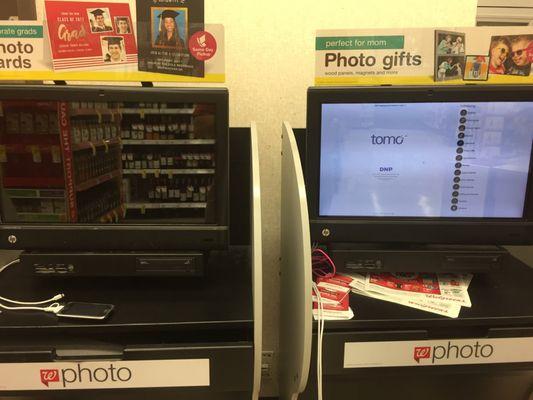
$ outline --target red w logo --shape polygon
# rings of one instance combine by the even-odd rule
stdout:
[[[429,359],[431,354],[431,348],[429,347],[415,347],[414,350],[414,360],[419,364],[421,359]]]
[[[41,368],[40,373],[41,382],[48,387],[50,382],[59,382],[59,371],[56,369],[42,369]]]

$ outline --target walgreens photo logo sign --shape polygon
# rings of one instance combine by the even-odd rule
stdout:
[[[206,387],[210,385],[210,359],[185,359],[181,360],[120,361],[107,361],[40,363],[0,363],[0,391],[65,390],[96,389],[138,388],[165,387]]]
[[[413,358],[418,364],[423,360],[429,360],[433,364],[438,364],[440,360],[464,360],[473,358],[478,359],[489,359],[494,354],[495,348],[490,344],[481,345],[478,340],[477,342],[470,344],[457,345],[450,341],[449,340],[446,346],[441,345],[437,346],[418,346],[414,348]]]
[[[73,384],[94,383],[104,383],[109,381],[116,382],[129,382],[132,378],[132,373],[131,369],[124,367],[117,368],[115,365],[111,364],[106,368],[102,367],[96,368],[90,368],[82,367],[81,364],[77,364],[77,368],[49,369],[40,369],[40,377],[41,383],[47,387],[50,387],[50,384],[56,383],[61,384],[63,388]]]
[[[489,339],[485,338],[411,341],[355,342],[345,342],[344,368],[408,367],[427,367],[445,365],[479,364],[520,363],[533,363],[533,337],[524,337],[520,338],[501,338]]]

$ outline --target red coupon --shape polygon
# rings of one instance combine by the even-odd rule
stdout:
[[[348,293],[351,289],[350,284],[353,280],[353,278],[347,276],[341,275],[336,275],[329,278],[325,278],[321,277],[317,278],[317,286],[320,288],[326,288],[330,290],[335,290],[340,291],[344,293]]]
[[[338,304],[334,304],[324,303],[322,305],[324,311],[345,311],[349,310],[349,296],[345,296]],[[313,308],[314,310],[318,310],[318,304],[317,302],[313,302]]]
[[[330,303],[337,304],[343,301],[348,296],[348,292],[332,290],[327,288],[321,287],[319,287],[319,291],[321,298],[324,303]],[[316,301],[318,300],[315,293],[313,291],[313,300]]]

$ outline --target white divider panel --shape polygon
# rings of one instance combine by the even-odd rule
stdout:
[[[282,152],[281,232],[281,259],[280,352],[279,364],[280,368],[279,384],[280,398],[294,400],[306,388],[310,365],[312,338],[312,278],[310,230],[305,186],[299,153],[293,131],[290,125],[286,121],[283,125]]]
[[[259,152],[257,126],[255,122],[251,122],[251,164],[252,212],[251,231],[252,229],[252,266],[254,330],[254,376],[252,396],[253,400],[259,399],[261,381],[262,361],[262,283],[262,219],[261,196]]]

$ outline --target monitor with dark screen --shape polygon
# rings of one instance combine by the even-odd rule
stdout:
[[[148,224],[213,223],[217,222],[216,207],[216,190],[217,160],[220,149],[217,144],[224,132],[218,133],[215,126],[217,111],[216,104],[175,102],[117,102],[12,100],[0,98],[0,105],[4,114],[0,116],[0,144],[3,156],[0,165],[3,220],[8,223],[127,223]]]
[[[179,89],[161,88],[54,86],[3,87],[0,92],[0,229],[9,237],[17,229],[17,242],[13,246],[24,248],[47,248],[46,240],[71,248],[107,246],[119,249],[130,248],[135,242],[140,249],[167,248],[220,248],[227,244],[229,211],[228,200],[228,92],[224,89]],[[22,243],[20,237],[32,235]]]

